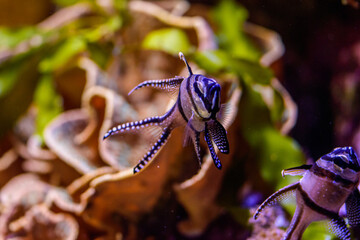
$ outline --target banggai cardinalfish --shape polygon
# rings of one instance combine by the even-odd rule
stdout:
[[[173,129],[179,126],[186,126],[185,133],[185,138],[190,138],[193,143],[199,163],[201,164],[200,145],[200,133],[204,132],[206,142],[215,165],[218,169],[222,169],[222,165],[215,151],[213,141],[221,153],[229,154],[229,144],[227,138],[226,131],[223,126],[219,121],[220,116],[224,115],[225,104],[220,105],[220,95],[221,87],[217,81],[199,74],[193,74],[192,71],[183,54],[179,53],[180,59],[184,61],[187,67],[189,73],[189,77],[177,77],[168,79],[156,80],[151,80],[143,82],[130,91],[129,95],[136,90],[145,87],[150,87],[170,91],[178,91],[176,103],[172,106],[168,112],[161,116],[150,117],[139,121],[124,123],[112,128],[104,135],[104,139],[116,133],[150,127],[156,126],[161,128],[161,133],[159,138],[151,147],[134,168],[134,173],[139,172],[155,155],[167,141]]]

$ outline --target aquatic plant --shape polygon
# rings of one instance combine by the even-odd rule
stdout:
[[[42,236],[59,239],[118,239],[175,238],[201,236],[205,238],[223,236],[257,239],[258,233],[278,239],[284,231],[273,219],[287,218],[282,208],[270,209],[270,218],[248,224],[251,210],[261,201],[264,195],[291,182],[289,178],[283,179],[279,173],[282,169],[302,164],[306,161],[299,144],[288,135],[297,120],[297,106],[277,76],[282,76],[281,59],[284,49],[279,35],[275,32],[247,22],[248,13],[245,8],[230,0],[224,0],[213,6],[177,1],[92,1],[54,0],[54,5],[42,14],[42,21],[27,27],[0,27],[0,238],[16,237],[37,239]],[[151,159],[143,170],[133,175],[134,167],[147,151],[146,162]],[[128,123],[112,131],[126,130],[120,134],[115,134],[103,141],[104,134],[119,123]],[[183,144],[183,132],[195,142],[195,152]],[[140,127],[144,124],[155,122],[163,120],[155,132]],[[178,62],[177,52],[183,52],[187,58],[186,67]],[[169,95],[146,86],[162,87],[168,83]],[[144,81],[148,79],[165,79],[170,76],[187,76],[164,80]],[[183,91],[187,82],[193,84],[190,92]],[[172,130],[175,119],[181,124]],[[172,106],[183,108],[183,115]],[[199,137],[201,132],[205,132],[205,139]],[[139,131],[126,131],[134,127]],[[183,93],[176,95],[178,88]]]

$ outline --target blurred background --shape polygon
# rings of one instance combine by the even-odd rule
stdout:
[[[280,239],[288,226],[295,207],[294,201],[269,209],[259,221],[252,221],[252,215],[257,206],[274,191],[299,179],[295,177],[282,178],[280,170],[312,162],[338,146],[352,146],[360,154],[360,15],[357,1],[324,0],[280,1],[243,0],[203,1],[50,0],[0,1],[0,235],[6,239]],[[156,134],[149,131],[115,135],[105,141],[101,139],[108,129],[118,124],[164,114],[174,101],[169,95],[150,89],[142,89],[128,96],[128,92],[142,81],[189,75],[178,57],[179,50],[184,53],[194,72],[214,77],[222,86],[222,102],[228,105],[226,125],[230,147],[230,155],[218,154],[224,166],[220,172],[214,166],[203,139],[201,155],[203,163],[200,169],[192,146],[183,146],[183,128],[175,129],[160,153],[139,174],[133,175],[132,169],[156,139]],[[313,223],[305,232],[304,239],[324,239],[335,238],[325,225]]]

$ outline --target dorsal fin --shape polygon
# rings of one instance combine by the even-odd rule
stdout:
[[[188,69],[189,75],[192,76],[193,74],[191,69],[183,53],[181,52],[179,52],[179,57],[182,61],[183,60],[186,65]]]
[[[312,165],[302,165],[300,166],[282,170],[281,174],[282,174],[283,178],[286,175],[294,176],[297,175],[301,175],[306,174],[304,173],[312,167]]]

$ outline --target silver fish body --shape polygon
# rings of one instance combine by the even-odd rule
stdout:
[[[134,122],[125,123],[112,128],[104,135],[104,139],[112,135],[120,132],[129,131],[146,127],[157,126],[161,128],[162,132],[159,138],[134,168],[134,173],[140,171],[157,153],[166,142],[174,128],[184,125],[186,126],[186,136],[192,140],[199,162],[201,165],[200,144],[200,133],[204,132],[206,141],[215,165],[220,170],[222,165],[214,149],[213,142],[218,146],[219,151],[226,154],[229,153],[229,146],[227,138],[226,131],[217,118],[218,114],[221,111],[220,98],[221,87],[216,80],[197,74],[193,74],[191,69],[182,53],[178,54],[185,63],[189,72],[189,78],[177,77],[169,79],[145,81],[134,88],[129,94],[136,90],[145,87],[152,87],[167,90],[178,90],[177,100],[170,110],[162,116],[152,117]]]
[[[183,119],[187,122],[191,121],[191,126],[197,131],[202,133],[205,129],[205,122],[215,118],[216,121],[216,115],[220,109],[220,94],[221,88],[219,84],[213,79],[208,78],[202,75],[191,75],[183,81],[180,86],[180,90],[178,103],[178,107],[182,115]]]
[[[253,217],[256,219],[264,208],[275,203],[280,200],[283,195],[293,191],[296,196],[296,209],[290,225],[285,234],[283,240],[293,240],[300,239],[304,231],[311,222],[329,219],[334,232],[342,239],[350,239],[350,232],[345,223],[338,213],[342,205],[346,204],[350,226],[355,227],[360,224],[360,201],[357,186],[359,182],[360,170],[359,160],[354,151],[351,147],[335,148],[332,152],[323,156],[312,165],[305,165],[290,169],[284,170],[283,175],[304,175],[300,181],[281,189],[272,195],[262,203]]]

